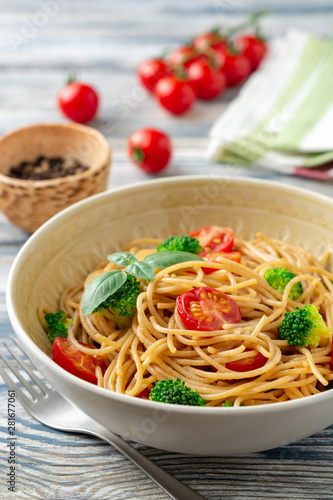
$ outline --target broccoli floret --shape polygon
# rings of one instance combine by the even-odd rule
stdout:
[[[294,312],[286,312],[281,325],[278,330],[280,339],[287,340],[290,345],[297,346],[311,346],[315,347],[319,345],[321,340],[330,338],[332,333],[329,327],[327,327],[323,319],[316,306],[310,304],[301,309],[297,307]]]
[[[284,292],[285,288],[291,279],[295,278],[296,275],[290,271],[284,268],[277,267],[275,268],[268,269],[265,273],[264,277],[270,286],[281,294],[285,293]],[[289,299],[294,301],[298,299],[302,295],[303,291],[302,285],[299,281],[292,286],[292,287],[289,293]]]
[[[182,251],[197,254],[201,252],[202,248],[199,243],[200,242],[196,239],[190,236],[183,235],[171,237],[165,240],[160,244],[159,244],[157,248],[157,252],[168,251]]]
[[[100,312],[107,317],[115,322],[118,327],[122,329],[130,327],[131,320],[136,308],[137,298],[140,293],[140,283],[138,279],[131,275],[128,275],[126,281],[117,292],[112,295],[98,306],[98,307],[94,309],[93,313]]]
[[[223,402],[221,406],[224,407],[233,407],[234,405],[235,404],[231,402],[227,400],[226,402],[225,400],[224,404]]]
[[[66,313],[62,310],[55,313],[50,313],[45,315],[45,319],[47,323],[47,334],[49,339],[53,344],[55,337],[60,337],[67,338],[68,332],[68,325],[72,325],[72,321],[70,318],[66,318]]]
[[[155,385],[151,391],[149,398],[154,401],[173,404],[196,406],[205,406],[205,401],[199,394],[196,390],[192,390],[186,386],[184,382],[178,378],[175,380],[171,379],[167,380],[161,380],[156,382]]]

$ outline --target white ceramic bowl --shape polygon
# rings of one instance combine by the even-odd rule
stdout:
[[[146,236],[165,237],[175,234],[187,233],[197,227],[212,224],[232,227],[238,235],[251,239],[258,230],[269,236],[288,240],[318,254],[325,248],[331,248],[333,243],[333,200],[297,188],[260,180],[186,176],[159,180],[118,189],[91,197],[61,212],[41,227],[27,242],[17,256],[10,273],[7,300],[10,319],[23,347],[44,375],[64,397],[111,430],[121,435],[154,447],[177,452],[219,456],[255,452],[280,446],[310,435],[333,424],[333,389],[304,399],[257,407],[225,408],[188,407],[162,404],[121,395],[97,387],[69,374],[50,359],[51,347],[37,317],[37,307],[42,303],[56,309],[58,296],[67,285],[80,280],[109,253],[122,249],[130,239]]]

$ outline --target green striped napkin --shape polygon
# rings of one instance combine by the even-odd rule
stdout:
[[[207,154],[210,159],[218,162],[257,166],[289,174],[299,175],[321,179],[333,178],[333,165],[328,165],[333,159],[333,40],[323,40],[297,30],[293,30],[271,42],[268,56],[259,69],[253,74],[210,131],[210,141]]]

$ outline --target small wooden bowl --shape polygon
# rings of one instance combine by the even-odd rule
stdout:
[[[24,127],[7,134],[0,138],[0,208],[11,222],[27,232],[32,233],[52,216],[74,203],[106,189],[111,161],[111,154],[109,145],[105,137],[99,132],[92,128],[76,124],[41,124]],[[40,156],[50,157],[71,157],[90,168],[86,171],[64,177],[44,180],[22,180],[7,176],[10,168],[24,161],[33,162]]]

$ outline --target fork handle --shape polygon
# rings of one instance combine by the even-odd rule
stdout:
[[[84,433],[88,433],[102,439],[111,445],[135,464],[169,495],[173,500],[205,500],[205,498],[170,475],[152,462],[119,436],[109,431],[103,427],[101,427],[96,431],[84,429]]]

